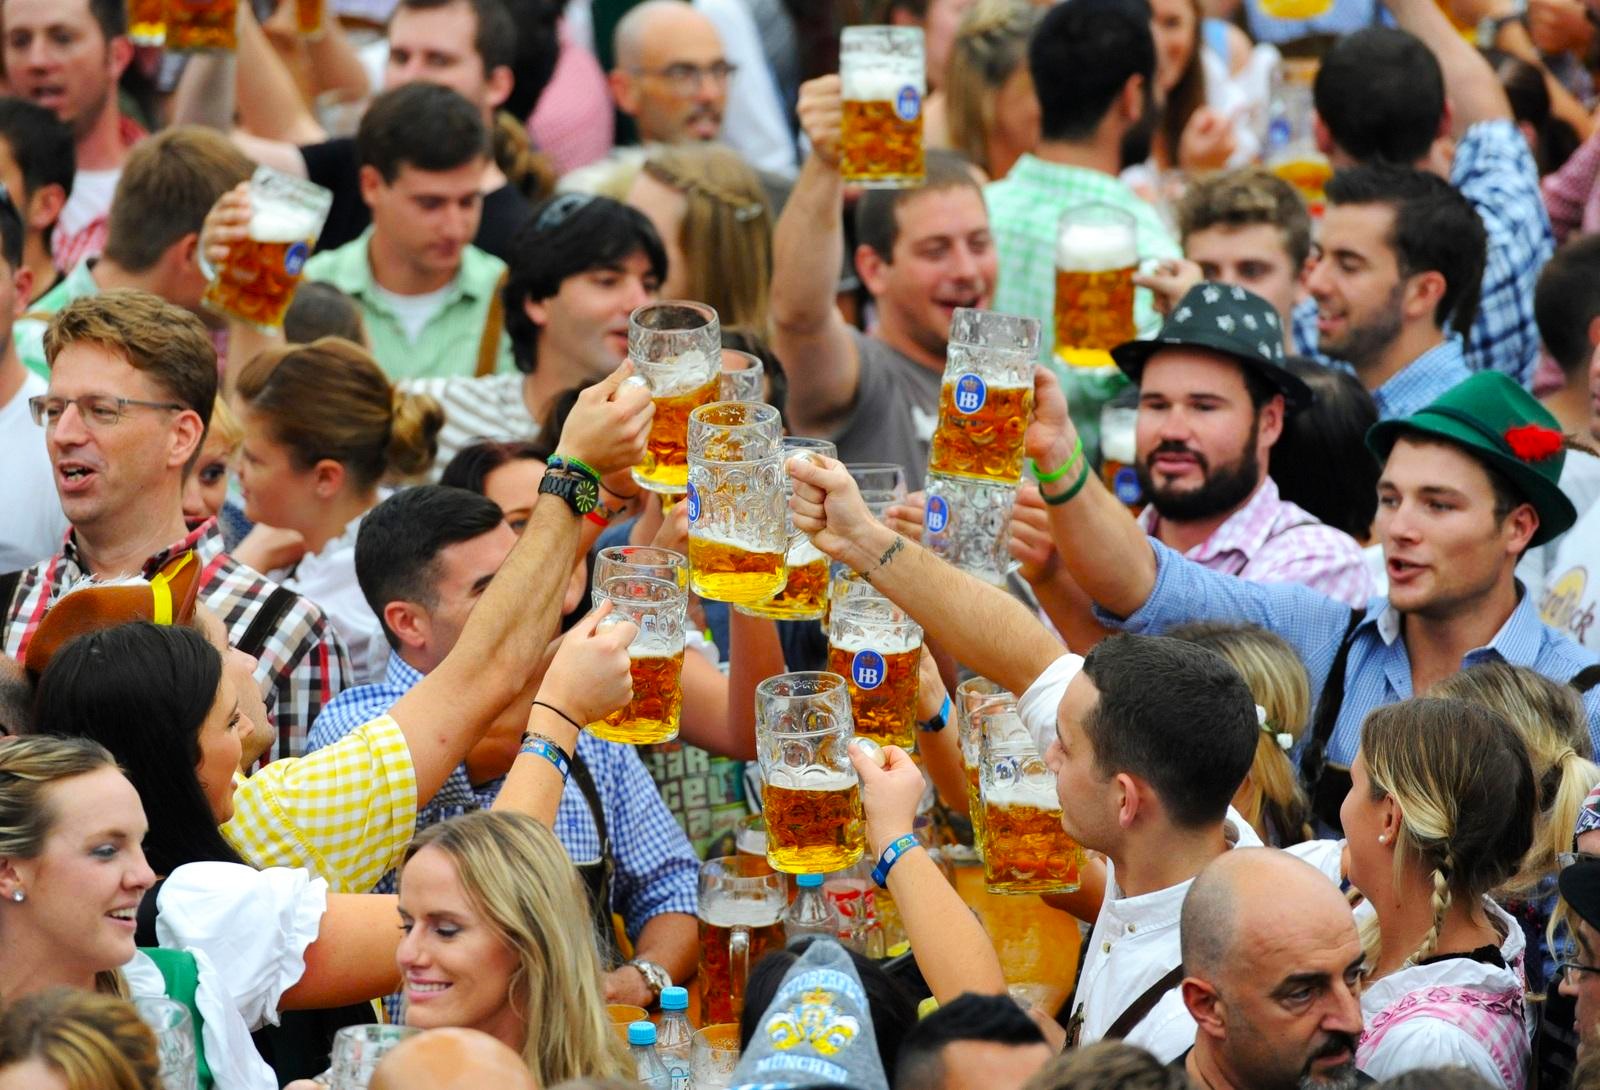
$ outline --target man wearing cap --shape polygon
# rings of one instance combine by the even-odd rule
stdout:
[[[1258,584],[1218,575],[1145,534],[1117,500],[1084,468],[1074,468],[1078,440],[1056,379],[1043,371],[1036,379],[1036,408],[1026,445],[1041,471],[1053,535],[1070,575],[1095,601],[1099,621],[1130,632],[1159,633],[1194,619],[1254,623],[1280,634],[1297,649],[1321,698],[1301,760],[1320,817],[1335,828],[1364,718],[1373,708],[1426,691],[1433,683],[1480,660],[1524,665],[1564,683],[1596,657],[1540,620],[1534,602],[1512,571],[1522,553],[1569,528],[1577,514],[1557,483],[1564,461],[1563,438],[1552,415],[1514,381],[1496,371],[1475,374],[1408,418],[1380,422],[1368,433],[1367,446],[1383,463],[1375,529],[1386,563],[1389,593],[1357,611],[1305,587]],[[1584,693],[1593,735],[1600,746],[1600,691]]]
[[[1283,499],[1267,470],[1270,452],[1284,429],[1286,416],[1312,403],[1311,389],[1285,368],[1280,315],[1266,300],[1239,286],[1202,282],[1183,295],[1155,339],[1129,342],[1112,351],[1113,360],[1140,388],[1135,472],[1148,503],[1137,522],[1150,536],[1209,569],[1264,583],[1299,583],[1353,607],[1364,607],[1374,590],[1361,549],[1354,539]],[[1041,603],[1072,646],[1087,645],[1101,631],[1076,585],[1040,590]],[[1055,583],[1071,578],[1058,571]]]
[[[1560,992],[1575,1000],[1574,1029],[1580,1041],[1580,1048],[1593,1037],[1596,1025],[1600,1020],[1600,859],[1583,855],[1561,870],[1559,877],[1559,889],[1562,900],[1571,911],[1572,932],[1577,944],[1576,956],[1561,963]]]

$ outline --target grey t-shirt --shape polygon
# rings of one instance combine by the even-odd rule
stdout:
[[[851,329],[860,360],[859,392],[848,419],[833,437],[843,462],[889,462],[904,465],[909,490],[915,491],[923,486],[932,435],[938,420],[942,375],[898,352],[879,339]]]

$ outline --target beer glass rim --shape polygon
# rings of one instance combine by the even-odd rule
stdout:
[[[802,436],[784,435],[781,440],[782,449],[786,459],[793,454],[801,452],[820,453],[830,458],[837,459],[837,444],[831,440]]]
[[[705,1049],[720,1052],[741,1052],[739,1042],[741,1034],[740,1023],[736,1022],[710,1023],[694,1031],[691,1043],[702,1043]],[[731,1039],[732,1044],[717,1043]]]
[[[746,853],[735,853],[726,855],[707,858],[700,863],[699,874],[702,880],[709,878],[738,879],[742,880],[783,879],[783,873],[773,868],[764,856],[757,856]]]
[[[187,1008],[182,1003],[164,995],[133,996],[133,1002],[142,1020],[151,1028],[152,1032],[161,1033],[192,1027]]]
[[[324,218],[331,208],[334,196],[332,191],[308,179],[295,176],[265,165],[256,165],[248,182],[253,195],[259,185],[271,185],[306,202]]]
[[[884,40],[908,43],[915,38],[920,44],[924,38],[924,32],[921,27],[892,25],[888,24],[867,24],[841,28],[841,45],[848,41],[857,42],[869,42],[873,40]]]
[[[760,357],[752,353],[737,349],[727,348],[721,348],[721,373],[738,373],[744,371],[751,370],[764,373],[764,364]],[[730,356],[734,362],[742,362],[743,366],[731,369],[727,366],[730,361]]]
[[[965,347],[991,351],[1036,355],[1041,342],[1042,324],[1039,319],[979,308],[958,307],[953,312],[947,342]],[[1014,343],[1000,344],[984,343],[980,338],[985,337],[1004,337]]]
[[[798,700],[843,691],[848,693],[847,682],[843,676],[830,671],[795,671],[771,676],[759,682],[756,688],[756,697],[771,700]],[[780,685],[805,686],[814,686],[810,692],[777,692]],[[826,733],[838,729],[836,726],[813,732],[792,732],[797,733]]]
[[[917,627],[920,632],[920,625],[909,613],[886,596],[879,594],[858,594],[848,595],[840,601],[833,604],[830,616],[844,615],[867,612],[879,614],[889,610],[891,615],[886,617],[870,617],[866,620],[879,621],[886,626],[902,627],[908,625]]]
[[[687,588],[680,583],[641,573],[619,573],[606,578],[603,584],[593,588],[594,593],[609,600],[633,604],[672,606],[682,603],[687,598]],[[639,593],[627,593],[624,588],[611,589],[625,583],[637,589]]]
[[[775,407],[762,402],[736,401],[715,401],[696,407],[689,413],[688,420],[691,425],[698,424],[702,427],[734,430],[738,429],[768,426],[775,421],[782,423],[778,411]],[[748,415],[752,418],[734,422],[725,422],[710,419],[719,411],[732,414]]]
[[[602,548],[596,555],[596,567],[597,571],[601,561],[636,568],[670,568],[687,570],[689,563],[687,556],[678,551],[655,545],[619,545]]]

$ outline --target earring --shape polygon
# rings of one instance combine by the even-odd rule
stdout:
[[[1385,834],[1378,834],[1377,840],[1380,845],[1386,844],[1387,838]]]
[[[26,897],[25,892],[19,888],[14,891],[11,895],[11,900],[16,903],[21,903],[25,901]]]

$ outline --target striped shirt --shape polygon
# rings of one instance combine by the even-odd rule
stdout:
[[[447,419],[437,437],[438,448],[430,478],[436,481],[449,463],[464,447],[481,440],[508,441],[538,439],[542,426],[530,414],[523,396],[524,374],[513,372],[477,377],[437,377],[400,380],[397,385],[407,393],[429,395],[440,401]]]

